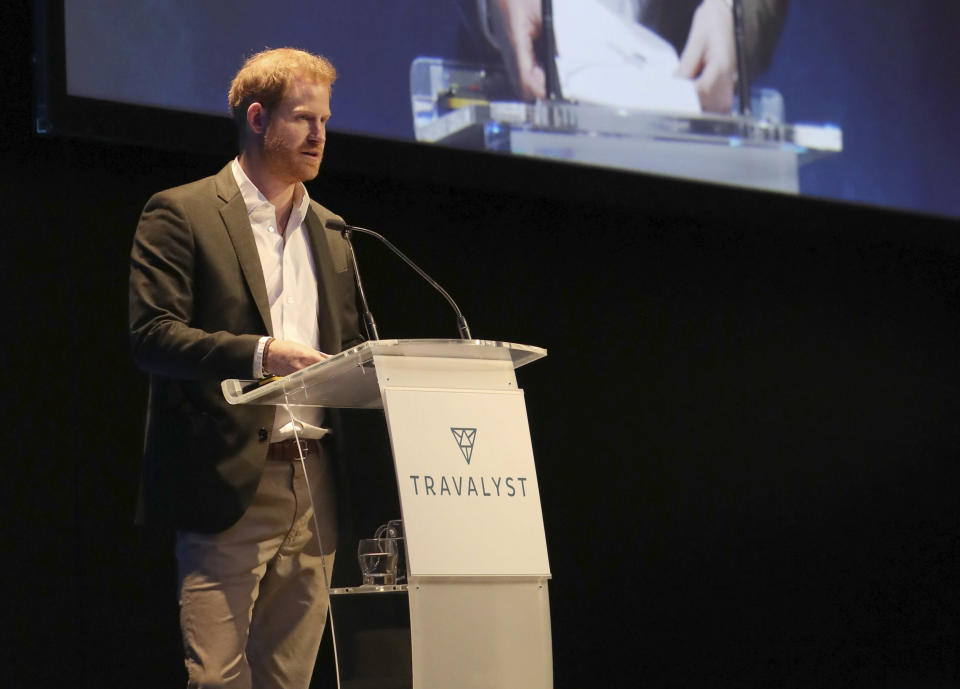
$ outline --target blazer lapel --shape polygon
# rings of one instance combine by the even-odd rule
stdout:
[[[232,173],[231,165],[229,164],[217,174],[215,181],[218,195],[224,204],[220,209],[220,214],[232,243],[249,291],[263,321],[267,333],[273,337],[272,321],[261,262],[250,223],[246,206]]]
[[[307,213],[306,220],[310,241],[310,245],[316,271],[318,290],[318,322],[320,350],[329,353],[338,353],[342,345],[342,338],[340,322],[336,299],[338,292],[336,285],[336,272],[332,259],[323,223],[311,205]]]

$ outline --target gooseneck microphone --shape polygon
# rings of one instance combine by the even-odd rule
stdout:
[[[745,18],[743,4],[743,0],[732,0],[732,7],[734,23],[734,35],[737,58],[737,84],[739,100],[739,113],[744,116],[749,116],[751,112],[750,78],[747,61]]]
[[[552,0],[541,0],[541,32],[543,44],[543,66],[545,74],[546,88],[546,95],[548,100],[563,100],[557,66],[557,55],[553,16]]]
[[[366,301],[350,237],[353,232],[357,232],[375,237],[384,244],[445,298],[456,314],[458,329],[461,339],[468,340],[472,339],[468,324],[460,309],[448,292],[388,240],[380,234],[370,229],[349,225],[337,218],[327,219],[325,228],[340,232],[347,241],[349,246],[362,303],[365,311],[364,318],[368,328],[368,332],[372,339],[379,339],[376,335],[376,329]]]

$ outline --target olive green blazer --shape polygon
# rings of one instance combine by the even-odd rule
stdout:
[[[220,389],[221,379],[250,378],[258,338],[272,333],[269,305],[262,269],[244,201],[228,164],[217,175],[153,195],[143,210],[132,246],[129,294],[129,330],[133,359],[149,375],[150,385],[138,523],[201,531],[221,531],[236,522],[251,502],[264,465],[275,410],[268,406],[229,406]],[[312,200],[305,222],[318,282],[318,319],[321,350],[333,354],[362,341],[358,325],[354,278],[344,238],[323,224],[336,215]]]

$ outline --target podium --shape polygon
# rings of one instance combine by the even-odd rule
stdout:
[[[480,340],[383,340],[367,342],[261,387],[235,379],[223,381],[222,389],[229,403],[283,405],[296,419],[298,407],[384,409],[392,450],[404,530],[407,585],[331,589],[331,620],[340,689],[407,687],[421,689],[552,689],[552,649],[548,592],[550,574],[537,481],[523,394],[517,385],[514,369],[547,355],[545,350],[531,346]],[[382,629],[365,628],[358,617],[384,620]],[[354,556],[349,543],[340,557]],[[358,651],[357,636],[364,638]]]

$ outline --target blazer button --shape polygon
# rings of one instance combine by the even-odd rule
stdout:
[[[264,427],[263,429],[262,427],[258,429],[258,436],[260,441],[262,442],[267,440],[268,438],[268,432]]]

